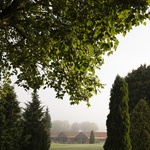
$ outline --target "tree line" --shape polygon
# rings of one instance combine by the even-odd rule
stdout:
[[[123,78],[118,75],[117,75],[111,90],[110,95],[110,102],[109,106],[110,112],[107,117],[106,126],[107,124],[107,136],[108,136],[104,145],[104,150],[133,150],[149,150],[150,148],[150,96],[149,92],[150,86],[150,66],[142,65],[136,70],[134,70],[130,73],[124,78]]]
[[[92,130],[94,131],[98,131],[98,127],[96,123],[92,122],[86,122],[88,121],[84,122],[80,122],[82,123],[75,122],[71,124],[70,125],[69,121],[63,120],[64,121],[60,120],[54,120],[52,123],[52,125],[51,132],[55,133],[59,133],[63,131],[64,132],[88,132]]]
[[[48,108],[45,109],[41,104],[39,97],[36,91],[35,90],[32,94],[32,100],[27,103],[26,102],[26,106],[23,110],[20,106],[19,108],[19,103],[17,99],[17,96],[14,91],[14,87],[6,83],[0,86],[1,90],[0,99],[0,150],[49,150],[51,141],[50,138],[51,120]]]

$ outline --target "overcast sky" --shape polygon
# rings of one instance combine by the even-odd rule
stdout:
[[[50,113],[52,120],[67,120],[71,123],[76,122],[81,122],[85,121],[94,122],[99,126],[99,131],[106,131],[106,125],[105,125],[108,113],[109,113],[109,102],[110,90],[117,74],[118,74],[123,77],[127,75],[127,73],[132,71],[133,69],[137,69],[141,64],[145,64],[150,65],[150,42],[149,38],[150,32],[150,20],[145,27],[143,24],[138,27],[136,27],[125,36],[127,37],[118,36],[120,44],[117,50],[114,54],[110,56],[105,58],[105,62],[100,71],[98,71],[98,74],[100,78],[102,83],[106,84],[104,89],[90,100],[91,105],[92,106],[88,108],[84,102],[80,103],[79,105],[75,105],[71,106],[69,103],[68,97],[65,97],[64,100],[59,100],[55,98],[55,93],[52,89],[40,90],[39,93],[40,99],[44,105],[49,107]],[[30,92],[26,92],[21,88],[16,87],[16,91],[18,98],[22,105],[26,102],[30,100],[31,98]]]

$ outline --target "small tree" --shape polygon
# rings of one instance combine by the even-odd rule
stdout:
[[[47,143],[48,139],[49,139],[46,128],[46,120],[44,115],[43,108],[41,105],[41,103],[39,100],[38,94],[35,91],[32,95],[32,101],[27,103],[25,110],[23,114],[24,123],[24,127],[22,137],[22,150],[47,150],[49,149]]]
[[[16,97],[16,95],[14,91],[14,87],[13,87],[8,84],[4,84],[1,88],[1,92],[3,93],[0,97],[0,150],[19,150],[20,143],[19,143],[21,135],[22,130],[21,125],[21,119],[19,103]]]
[[[138,104],[137,104],[133,110],[132,114],[131,115],[131,133],[130,131],[131,138],[131,142],[133,150],[150,150],[150,109],[148,105],[148,102],[146,100],[142,99],[143,100],[140,100]]]
[[[95,142],[95,136],[93,130],[92,130],[90,135],[90,139],[89,143],[92,144],[96,143]]]
[[[109,105],[110,112],[107,118],[107,123],[106,121],[107,129],[107,136],[108,136],[104,145],[104,150],[131,150],[131,146],[129,134],[130,128],[130,120],[128,112],[128,89],[127,84],[124,79],[117,75],[115,81],[111,90],[110,104]]]

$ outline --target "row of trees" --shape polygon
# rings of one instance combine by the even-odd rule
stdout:
[[[98,131],[98,127],[96,123],[92,122],[80,122],[82,123],[75,122],[71,124],[67,121],[66,120],[62,121],[60,120],[56,120],[52,122],[52,126],[51,131],[54,133],[59,133],[63,131],[66,132],[80,132],[78,131],[83,132],[88,132],[92,130],[97,131]]]
[[[50,136],[51,120],[48,108],[47,107],[45,111],[44,108],[39,100],[38,94],[35,92],[33,92],[32,97],[32,101],[27,103],[26,102],[26,106],[23,110],[19,107],[19,103],[13,87],[8,84],[5,84],[0,86],[1,90],[0,101],[0,149],[3,150],[49,150],[50,144]]]
[[[110,112],[107,118],[107,122],[106,123],[107,127],[107,131],[108,137],[104,145],[104,149],[107,150],[129,150],[133,149],[140,150],[149,150],[150,148],[150,102],[149,92],[150,82],[150,66],[142,65],[144,66],[140,66],[137,70],[134,70],[130,73],[124,78],[122,78],[118,75],[115,80],[115,81],[111,90],[110,100],[110,104],[109,106]]]

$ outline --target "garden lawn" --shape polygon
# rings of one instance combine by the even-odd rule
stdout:
[[[50,150],[103,150],[103,143],[101,144],[66,144],[52,143],[51,146]]]

